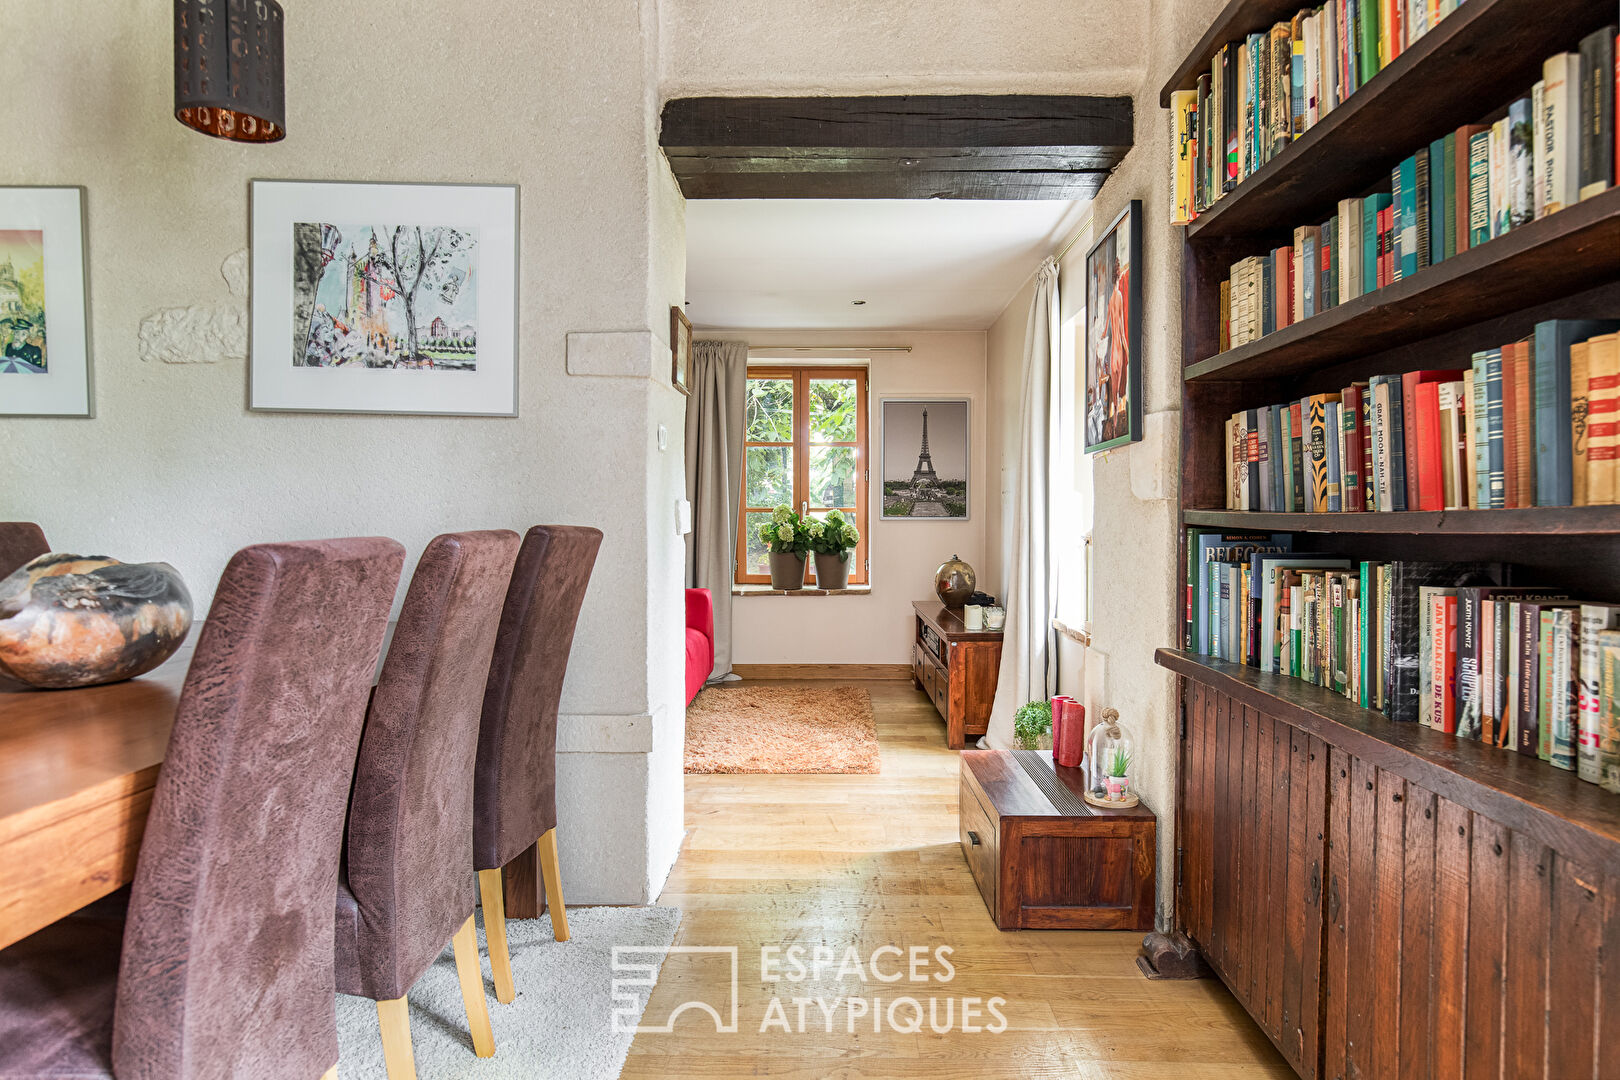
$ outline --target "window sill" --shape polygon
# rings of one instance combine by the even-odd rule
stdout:
[[[797,590],[780,590],[764,584],[733,585],[732,592],[733,597],[776,596],[819,596],[821,597],[870,595],[871,585],[854,585],[840,590],[827,590],[808,587]]]
[[[1053,629],[1068,638],[1088,647],[1091,643],[1091,636],[1089,630],[1073,628],[1069,626],[1061,620],[1054,618],[1051,623]]]

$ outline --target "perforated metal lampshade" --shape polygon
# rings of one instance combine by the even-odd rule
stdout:
[[[200,132],[232,141],[258,143],[277,141],[285,137],[284,12],[276,0],[175,0],[175,116],[181,123]]]

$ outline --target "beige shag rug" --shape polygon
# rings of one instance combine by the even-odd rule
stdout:
[[[687,709],[684,770],[688,773],[879,773],[880,756],[869,692],[855,687],[737,686],[705,688]]]

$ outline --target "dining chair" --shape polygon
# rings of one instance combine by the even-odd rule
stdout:
[[[426,546],[409,585],[365,722],[350,801],[344,862],[336,894],[336,978],[338,991],[375,1000],[389,1080],[415,1077],[406,993],[451,941],[474,1051],[481,1058],[495,1053],[474,929],[476,894],[471,856],[474,779],[481,707],[502,605],[520,543],[517,533],[501,530],[440,535]]]
[[[559,702],[578,616],[603,536],[600,529],[542,524],[527,531],[507,590],[484,697],[476,770],[473,846],[497,1001],[508,1004],[516,997],[505,927],[502,867],[521,857],[538,859],[556,941],[568,941],[569,934],[559,875],[556,836],[556,737]]]
[[[0,1076],[191,1080],[254,1076],[308,1078],[334,1074],[338,1054],[330,923],[346,807],[371,680],[403,564],[401,545],[381,537],[250,546],[234,555],[221,577],[177,703],[174,725],[152,798],[127,909],[108,898],[0,952]]]
[[[0,522],[0,579],[4,578],[33,559],[51,551],[40,525],[30,522]]]

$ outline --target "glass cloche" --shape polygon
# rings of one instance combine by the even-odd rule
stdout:
[[[1135,789],[1135,741],[1129,731],[1119,720],[1117,709],[1106,708],[1091,735],[1088,751],[1089,780],[1087,800],[1100,806],[1127,807],[1137,805],[1138,799]]]

